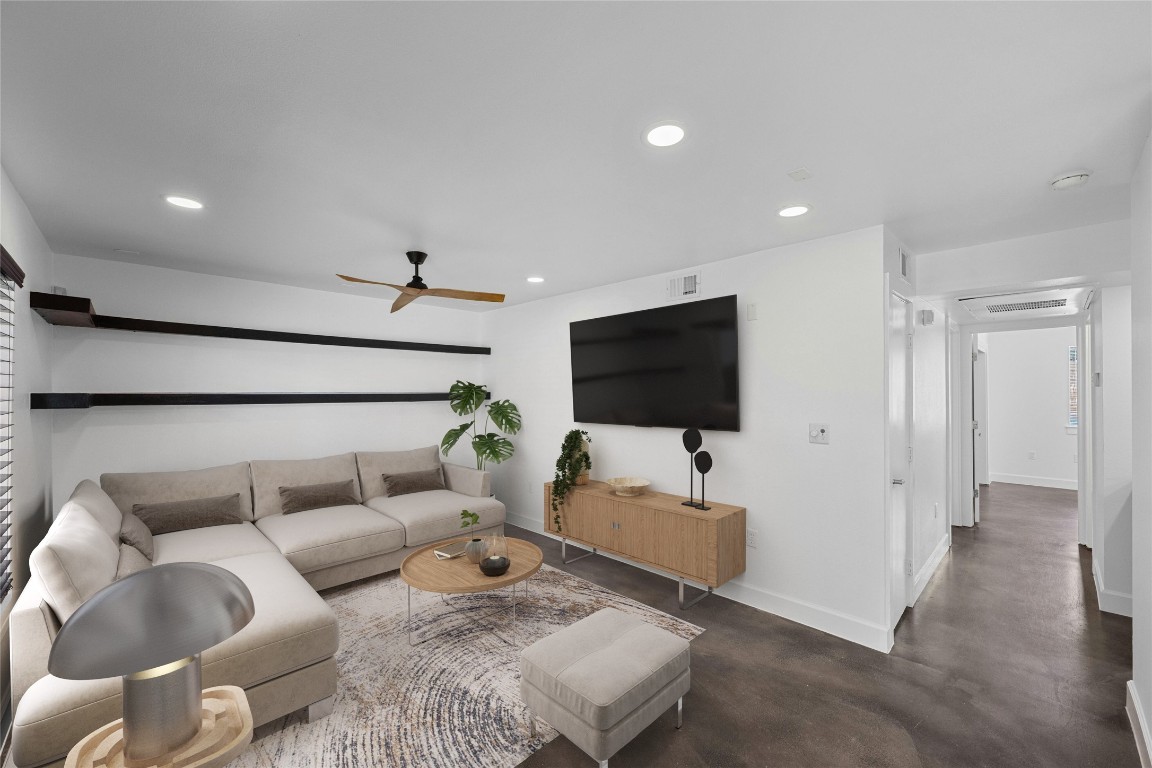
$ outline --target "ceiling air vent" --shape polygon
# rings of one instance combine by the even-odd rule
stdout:
[[[1089,287],[1075,287],[1006,294],[962,298],[957,301],[974,318],[984,320],[996,319],[1013,320],[1073,315],[1086,309],[1093,295],[1093,289]]]
[[[667,297],[670,300],[675,300],[698,297],[700,294],[700,273],[697,272],[668,278]]]
[[[1016,302],[1014,303],[1004,303],[988,304],[986,309],[990,312],[995,313],[1065,307],[1067,304],[1067,299],[1054,299],[1052,300]]]

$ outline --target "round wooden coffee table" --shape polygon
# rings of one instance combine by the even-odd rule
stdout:
[[[524,599],[528,598],[528,579],[540,570],[543,559],[541,550],[532,543],[510,537],[506,538],[510,568],[504,575],[493,577],[485,576],[476,564],[471,563],[463,556],[445,560],[438,559],[433,552],[456,541],[469,541],[469,536],[455,540],[437,542],[424,547],[407,556],[400,567],[401,578],[408,584],[408,632],[410,645],[418,645],[431,637],[413,643],[411,588],[443,595],[476,593],[512,587],[512,598],[509,605],[487,615],[512,608],[512,627],[516,626],[517,584],[524,583]]]

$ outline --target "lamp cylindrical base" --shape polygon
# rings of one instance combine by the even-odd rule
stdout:
[[[128,764],[145,762],[169,753],[195,737],[200,730],[202,719],[200,654],[196,654],[166,665],[123,676],[123,723],[125,743],[125,757]]]

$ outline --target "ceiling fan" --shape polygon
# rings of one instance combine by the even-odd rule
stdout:
[[[397,311],[421,296],[430,296],[475,301],[504,302],[505,294],[469,291],[441,288],[429,288],[420,277],[419,268],[427,258],[427,254],[419,251],[408,251],[406,254],[409,262],[415,266],[415,274],[410,282],[404,285],[400,285],[337,274],[339,278],[349,282],[386,286],[397,289],[400,293],[391,307],[391,312]]]

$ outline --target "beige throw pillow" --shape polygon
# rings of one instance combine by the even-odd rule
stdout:
[[[445,490],[441,468],[425,470],[391,475],[387,474],[382,475],[385,496],[391,497],[432,490]]]
[[[228,524],[239,524],[243,522],[239,492],[231,495],[190,500],[147,504],[134,504],[131,512],[140,519],[153,535],[160,535],[177,531]]]
[[[115,580],[119,580],[131,574],[152,567],[152,563],[136,548],[131,545],[123,542],[120,546],[120,555],[115,576]]]
[[[299,486],[279,486],[280,501],[283,513],[288,514],[322,508],[358,504],[354,480],[350,480]]]

